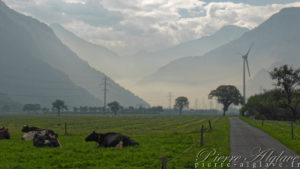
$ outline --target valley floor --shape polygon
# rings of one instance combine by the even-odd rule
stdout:
[[[0,126],[4,126],[8,128],[11,136],[11,140],[0,140],[0,169],[22,168],[26,169],[35,168],[81,168],[118,169],[132,169],[161,168],[161,156],[167,156],[167,168],[174,168],[178,169],[189,168],[195,168],[196,158],[197,154],[204,148],[215,148],[225,156],[230,155],[229,140],[229,125],[228,118],[224,118],[219,116],[174,116],[152,115],[135,116],[118,116],[114,117],[104,116],[64,116],[60,117],[52,116],[0,116]],[[38,148],[34,147],[32,141],[25,142],[21,140],[22,134],[21,129],[24,124],[55,130],[59,135],[59,140],[62,145],[62,148]],[[120,149],[112,148],[96,148],[96,142],[85,142],[84,138],[94,130],[97,132],[118,132],[131,137],[141,144],[139,146]],[[203,123],[204,127],[204,146],[200,146],[201,127]],[[209,129],[208,120],[211,120],[212,126],[212,130]],[[67,123],[67,136],[65,133],[65,123]],[[210,157],[207,162],[213,161]],[[198,168],[206,168],[199,165]]]

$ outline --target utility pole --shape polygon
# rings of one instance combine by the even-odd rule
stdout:
[[[173,97],[171,92],[170,91],[168,96],[169,100],[169,109],[173,108],[172,107],[172,104],[171,106],[172,102],[172,97]]]
[[[204,97],[202,100],[202,109],[206,110],[207,108],[206,103]]]
[[[213,108],[213,102],[211,101],[209,102],[210,106],[210,110],[214,109]]]
[[[246,70],[245,66],[246,62],[244,58],[243,60],[243,104],[246,104],[246,79],[245,81],[246,77],[245,78],[246,75]]]
[[[104,82],[104,111],[106,111],[106,106],[107,92],[107,78],[105,75]]]
[[[198,110],[198,98],[196,98],[195,101],[195,109]]]

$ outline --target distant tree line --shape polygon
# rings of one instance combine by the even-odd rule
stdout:
[[[32,114],[57,114],[58,116],[62,114],[104,114],[108,115],[109,114],[113,115],[130,114],[177,114],[181,115],[183,112],[187,114],[214,114],[218,113],[218,110],[198,110],[188,109],[188,99],[182,96],[177,98],[173,109],[165,109],[161,106],[145,107],[141,106],[137,107],[130,106],[126,107],[121,106],[116,100],[107,104],[107,108],[105,111],[104,107],[98,106],[77,106],[70,109],[66,106],[63,100],[58,99],[53,102],[51,108],[43,107],[39,104],[27,104],[23,106],[23,111]]]
[[[56,113],[59,116],[62,112],[65,114],[107,114],[111,113],[115,115],[120,114],[158,114],[163,112],[164,111],[162,106],[158,106],[146,108],[141,106],[136,108],[132,106],[126,107],[121,106],[117,101],[113,101],[113,102],[107,104],[108,108],[109,109],[104,109],[104,107],[98,106],[83,106],[73,107],[72,109],[68,109],[68,108],[63,100],[57,99],[52,103],[52,107],[51,108],[43,107],[39,104],[25,104],[23,107],[23,111],[28,113],[35,114],[41,113],[48,114],[52,114]]]

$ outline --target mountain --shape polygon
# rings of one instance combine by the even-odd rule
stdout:
[[[270,77],[270,75],[268,70],[263,68],[264,69],[259,70],[252,79],[249,79],[247,83],[247,86],[249,94],[247,95],[251,94],[260,93],[267,89],[271,89],[274,88],[273,83],[274,83]]]
[[[250,31],[246,28],[243,28],[231,25],[228,25],[223,27],[212,35],[203,37],[199,39],[191,40],[193,41],[188,41],[166,49],[154,52],[150,52],[142,51],[138,52],[134,57],[134,62],[138,63],[139,70],[144,70],[148,73],[153,73],[153,71],[166,64],[173,60],[178,59],[184,57],[193,56],[197,56],[202,55],[220,46],[240,37],[245,32]],[[145,64],[140,64],[143,63]]]
[[[156,82],[176,83],[181,84],[199,85],[222,84],[233,84],[240,85],[242,81],[242,59],[241,54],[246,53],[250,45],[253,43],[254,45],[250,53],[249,58],[250,70],[252,75],[259,73],[259,70],[264,69],[269,70],[269,68],[276,63],[276,65],[289,64],[296,66],[300,66],[300,59],[299,55],[300,51],[300,20],[298,19],[300,16],[300,8],[287,8],[280,11],[280,12],[272,16],[262,24],[252,30],[245,33],[239,38],[221,46],[201,56],[187,57],[175,60],[162,67],[155,73],[145,78],[142,82],[149,84]]]
[[[0,78],[5,80],[0,80],[0,92],[5,93],[14,100],[24,104],[27,103],[38,103],[49,107],[52,101],[58,98],[65,100],[68,106],[89,105],[102,105],[103,91],[99,85],[103,80],[106,75],[90,67],[87,62],[82,61],[79,57],[60,41],[50,27],[30,17],[20,14],[9,8],[0,0],[0,52]],[[112,79],[108,78],[109,84],[109,101],[115,100],[120,102],[123,106],[134,105],[148,105],[144,101],[119,85],[115,83]]]
[[[211,36],[206,36],[199,39],[194,40],[186,42],[180,44],[163,51],[159,52],[164,56],[170,56],[176,58],[184,57],[189,56],[197,56],[202,55],[210,51],[211,50],[238,38],[244,33],[250,30],[246,28],[243,28],[231,25],[228,25],[223,27]]]
[[[59,24],[51,24],[50,26],[53,30],[59,39],[73,51],[83,60],[88,61],[89,65],[111,76],[112,76],[120,72],[116,67],[120,58],[117,54],[102,46],[93,44],[82,39],[77,36],[71,32],[67,30],[62,26]]]

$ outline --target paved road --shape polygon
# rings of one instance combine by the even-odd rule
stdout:
[[[231,126],[230,131],[230,136],[231,156],[241,156],[241,160],[236,161],[231,163],[231,169],[239,169],[266,168],[265,165],[271,165],[268,169],[296,169],[300,168],[300,158],[299,156],[295,163],[292,163],[291,160],[288,162],[286,162],[287,157],[292,157],[297,158],[296,154],[287,148],[278,141],[264,132],[256,128],[251,126],[245,122],[236,117],[230,118],[230,122]],[[245,162],[253,159],[257,159],[253,162]],[[273,159],[274,163],[270,163]],[[246,157],[248,160],[244,161]]]

